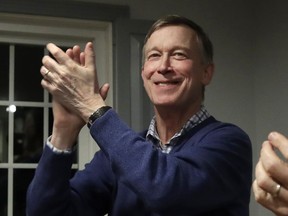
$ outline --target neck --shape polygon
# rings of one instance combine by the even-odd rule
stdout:
[[[155,115],[157,124],[157,131],[160,138],[161,142],[165,144],[169,142],[169,140],[173,137],[175,133],[179,132],[186,122],[195,114],[200,110],[201,106],[201,104],[196,106],[195,106],[184,109],[174,108],[168,108],[170,109],[165,108],[155,107]]]

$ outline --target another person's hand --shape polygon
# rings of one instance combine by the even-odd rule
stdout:
[[[253,189],[256,201],[268,209],[274,212],[277,216],[281,216],[288,215],[288,165],[287,161],[288,157],[288,139],[281,134],[276,132],[271,132],[268,137],[268,140],[263,143],[260,155],[259,162],[257,163],[255,172],[256,178],[253,184]],[[282,155],[276,153],[278,150]]]
[[[100,91],[98,82],[95,61],[95,55],[92,43],[90,42],[86,44],[83,54],[79,47],[75,46],[70,50],[65,53],[57,46],[51,43],[47,45],[47,48],[57,61],[49,56],[44,56],[42,60],[43,66],[40,71],[44,77],[41,83],[43,87],[49,91],[67,110],[77,113],[86,123],[89,117],[94,111],[103,106],[105,106],[104,98],[107,96],[109,85],[106,83]]]

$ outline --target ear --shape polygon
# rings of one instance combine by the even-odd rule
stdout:
[[[202,83],[204,86],[208,85],[211,81],[214,74],[214,70],[215,66],[213,63],[210,63],[206,65],[205,64],[204,68],[205,66],[202,78]]]

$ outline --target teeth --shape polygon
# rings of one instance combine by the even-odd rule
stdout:
[[[157,85],[162,86],[173,85],[177,83],[175,82],[160,82],[158,83],[157,84]]]
[[[158,83],[158,85],[163,86],[170,84],[168,83]]]

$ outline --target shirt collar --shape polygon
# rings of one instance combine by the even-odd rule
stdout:
[[[210,115],[208,111],[206,109],[204,105],[201,105],[201,106],[200,110],[189,119],[183,126],[179,132],[175,133],[173,137],[170,139],[169,144],[173,144],[173,142],[172,141],[185,134],[191,129],[193,128],[205,120],[210,117]],[[156,127],[156,120],[155,116],[154,116],[151,121],[146,135],[146,139],[151,141],[155,144],[156,143],[161,143],[160,140]]]

